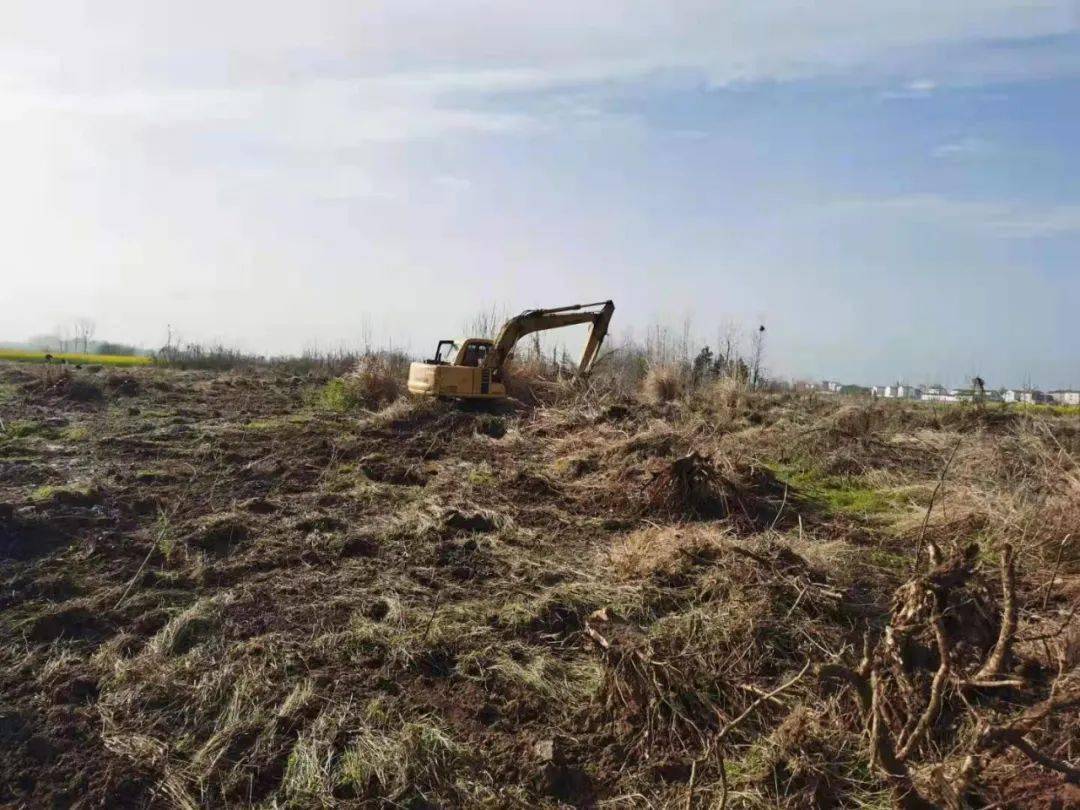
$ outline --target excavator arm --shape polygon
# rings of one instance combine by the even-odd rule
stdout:
[[[578,368],[578,375],[587,373],[595,360],[606,334],[615,305],[610,301],[576,305],[552,309],[528,310],[511,319],[504,325],[483,364],[483,368],[494,371],[502,368],[517,342],[524,336],[537,332],[585,323],[593,324],[586,342]]]

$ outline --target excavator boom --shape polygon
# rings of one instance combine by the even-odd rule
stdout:
[[[574,325],[588,323],[593,324],[578,366],[578,375],[587,373],[595,360],[606,334],[614,309],[614,303],[609,301],[547,309],[528,310],[509,320],[500,331],[493,348],[486,357],[484,367],[494,370],[502,368],[517,342],[527,334]]]

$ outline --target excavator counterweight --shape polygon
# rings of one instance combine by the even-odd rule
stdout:
[[[588,323],[591,327],[577,370],[579,376],[587,374],[595,361],[607,332],[614,309],[613,301],[545,309],[527,310],[506,322],[494,341],[484,338],[467,338],[456,340],[440,340],[432,360],[411,363],[408,386],[410,393],[423,396],[494,399],[506,396],[504,370],[515,346],[522,337],[536,332]]]

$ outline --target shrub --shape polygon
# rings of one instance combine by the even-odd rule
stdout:
[[[716,413],[732,417],[739,413],[742,406],[746,405],[751,395],[747,381],[734,377],[722,377],[711,383],[706,390],[706,399]]]
[[[324,407],[341,412],[362,408],[375,410],[383,408],[398,399],[404,392],[406,371],[402,357],[396,353],[373,353],[360,358],[354,369],[344,376],[330,381],[321,392],[320,400]]]
[[[673,401],[680,398],[684,395],[686,387],[684,376],[680,368],[669,364],[650,366],[643,383],[643,393],[646,400],[654,404],[660,404]]]

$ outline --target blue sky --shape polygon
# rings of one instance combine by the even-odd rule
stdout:
[[[17,339],[87,315],[97,319],[99,334],[156,345],[169,323],[184,336],[275,352],[359,342],[366,333],[422,352],[491,303],[509,310],[614,297],[616,335],[642,334],[650,323],[691,324],[703,341],[729,326],[768,325],[768,366],[776,374],[883,383],[902,378],[959,383],[978,372],[994,385],[1080,386],[1080,6],[1075,2],[840,2],[828,3],[624,2],[162,3],[113,0],[99,3],[8,3],[0,13],[0,237],[0,338]]]

